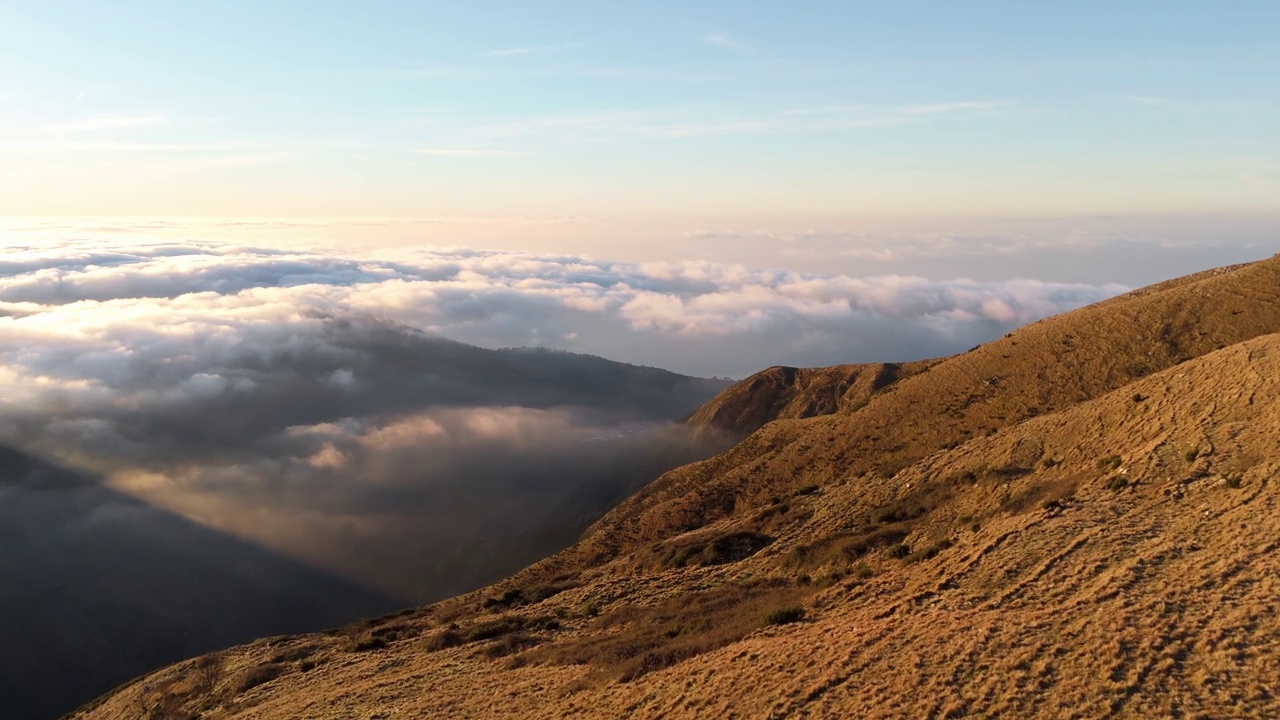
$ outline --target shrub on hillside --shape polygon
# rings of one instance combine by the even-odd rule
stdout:
[[[805,614],[805,609],[798,607],[787,607],[773,610],[765,616],[765,625],[768,626],[789,624],[798,622],[804,618]]]

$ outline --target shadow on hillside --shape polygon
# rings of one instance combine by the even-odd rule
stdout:
[[[40,720],[57,716],[146,671],[197,654],[263,636],[318,630],[392,610],[403,603],[209,529],[101,486],[98,480],[0,445],[0,614],[0,714],[10,720]]]

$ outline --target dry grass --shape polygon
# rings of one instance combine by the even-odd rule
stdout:
[[[536,651],[527,658],[528,662],[592,666],[608,679],[626,682],[735,642],[767,624],[780,605],[789,607],[812,592],[784,579],[729,584],[710,590],[685,594],[653,606],[623,605],[598,618],[591,627],[592,632]]]

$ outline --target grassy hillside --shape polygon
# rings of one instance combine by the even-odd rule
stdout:
[[[273,639],[158,671],[78,715],[85,718],[126,718],[132,709],[215,718],[428,714],[477,717],[749,716],[880,717],[1273,717],[1280,709],[1276,598],[1280,538],[1280,257],[1172,281],[1031,325],[974,351],[938,362],[815,417],[771,421],[723,455],[667,473],[598,522],[577,545],[489,589],[330,634]],[[758,406],[785,409],[807,405],[800,383],[786,381]],[[805,384],[825,399],[844,381]]]

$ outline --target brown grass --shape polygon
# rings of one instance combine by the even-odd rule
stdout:
[[[592,628],[597,632],[533,651],[527,659],[536,663],[590,665],[609,679],[626,682],[735,642],[766,624],[770,614],[780,606],[794,603],[812,592],[781,579],[725,585],[712,590],[690,593],[654,606],[623,605],[598,618]]]

